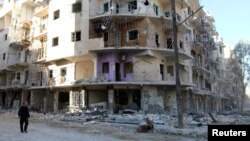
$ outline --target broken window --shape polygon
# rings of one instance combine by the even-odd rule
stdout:
[[[170,12],[168,11],[166,12],[165,13],[165,17],[170,17]]]
[[[131,62],[127,62],[125,63],[124,64],[124,76],[125,78],[127,74],[132,73],[133,73],[133,63]]]
[[[102,64],[102,73],[109,73],[109,64],[110,63],[106,62]]]
[[[105,13],[109,11],[109,2],[107,2],[103,4],[103,8],[104,12]]]
[[[49,78],[53,78],[53,70],[49,70]]]
[[[52,46],[58,46],[59,42],[59,38],[58,37],[55,37],[54,39],[53,37]]]
[[[132,1],[128,2],[128,11],[132,13],[135,12],[133,11],[137,9],[137,1],[133,0],[135,1]]]
[[[60,16],[60,10],[58,10],[54,12],[53,20],[54,19],[55,20],[59,18]]]
[[[81,1],[78,1],[72,5],[72,11],[73,13],[77,13],[82,11],[82,5]]]
[[[137,40],[138,38],[138,30],[136,29],[137,30],[132,30],[128,32],[128,37],[129,41],[133,40]]]
[[[167,69],[167,73],[171,75],[169,76],[174,76],[174,68],[171,64],[171,66],[168,66]]]
[[[76,31],[78,32],[73,32],[72,35],[72,42],[80,41],[81,39],[81,31]]]
[[[172,40],[173,39],[169,38],[167,40],[167,47],[168,49],[172,49]]]

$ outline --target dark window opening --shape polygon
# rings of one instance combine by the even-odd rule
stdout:
[[[58,10],[54,12],[54,16],[53,19],[55,20],[59,18],[60,16],[60,10]]]
[[[159,34],[155,34],[155,42],[157,47],[159,47],[160,46],[159,41]]]
[[[116,76],[115,80],[117,81],[120,81],[121,79],[120,65],[120,63],[115,63],[115,78]]]
[[[53,70],[49,70],[49,78],[53,78]]]
[[[72,5],[72,11],[73,13],[77,13],[82,11],[82,5],[81,1],[79,1],[75,3]]]
[[[128,32],[129,36],[129,41],[133,40],[137,40],[138,38],[138,30],[133,30]]]
[[[25,71],[25,84],[27,84],[29,75],[29,71]]]
[[[169,38],[167,40],[167,47],[168,49],[172,49],[172,40],[173,39]]]
[[[164,80],[164,65],[160,64],[160,69],[161,79]]]
[[[109,11],[109,3],[107,2],[103,4],[104,13]]]
[[[69,105],[69,92],[59,92],[58,97],[58,109],[61,110],[66,109]]]
[[[20,73],[17,73],[16,79],[19,80],[20,80]]]
[[[102,73],[109,73],[109,64],[110,63],[106,62],[102,64]]]
[[[7,59],[6,58],[6,53],[3,53],[3,60]]]
[[[137,1],[132,1],[128,3],[128,11],[133,13],[135,9],[136,11],[137,7]]]
[[[52,45],[53,46],[58,46],[59,42],[59,38],[57,37],[55,38],[53,38]]]
[[[179,48],[181,48],[182,50],[183,46],[183,42],[181,41],[179,41]]]
[[[76,31],[78,32],[73,32],[72,35],[72,42],[80,41],[81,39],[81,31]]]
[[[165,17],[170,17],[170,12],[168,11],[166,12],[165,13]]]
[[[120,90],[115,90],[114,101],[115,103],[114,112],[117,113],[122,111],[124,113],[128,113],[131,112],[126,110],[126,109],[130,109],[138,111],[141,109],[141,94],[140,90],[122,90],[118,89]]]
[[[177,17],[176,17],[178,22],[182,21],[181,20],[181,16],[177,13]]]
[[[190,7],[188,7],[188,15],[192,15],[192,12]]]
[[[220,54],[222,54],[222,47],[220,45]]]
[[[159,15],[158,9],[159,11],[159,7],[155,4],[154,3],[153,7],[155,15],[159,16],[157,15]]]
[[[107,42],[109,38],[109,36],[108,32],[104,32],[104,42]]]
[[[7,40],[8,36],[6,33],[4,36],[5,42]]]

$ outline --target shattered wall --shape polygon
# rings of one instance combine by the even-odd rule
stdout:
[[[159,71],[160,67],[159,67],[161,60],[157,58],[149,57],[135,57],[134,62],[134,77],[135,81],[160,81],[160,73]]]
[[[157,87],[143,86],[142,91],[142,107],[143,111],[145,114],[150,113],[157,113],[161,114],[164,113],[164,104],[163,100],[164,96],[164,92],[163,87]]]
[[[74,108],[75,107],[80,107],[78,108],[82,107],[83,103],[84,97],[82,97],[82,95],[81,91],[70,91],[70,107]]]

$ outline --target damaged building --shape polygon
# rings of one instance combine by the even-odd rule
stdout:
[[[166,113],[176,110],[175,79],[174,48],[172,44],[172,17],[170,0],[149,0],[145,1],[135,0],[74,0],[62,2],[58,0],[4,0],[0,12],[1,59],[0,64],[0,104],[4,107],[18,107],[22,102],[27,100],[33,110],[44,112],[52,112],[65,111],[77,108],[101,106],[111,113],[119,113],[126,109],[130,109],[146,113]],[[178,44],[180,61],[181,99],[185,111],[195,110],[204,112],[219,111],[227,107],[234,97],[227,93],[224,71],[225,64],[223,60],[223,41],[219,39],[213,24],[214,20],[212,16],[201,10],[192,15],[200,7],[199,0],[176,0],[176,4],[178,31]],[[188,20],[184,21],[189,16]]]

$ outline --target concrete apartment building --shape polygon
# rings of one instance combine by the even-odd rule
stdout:
[[[0,104],[6,107],[19,106],[22,101],[28,100],[32,108],[45,112],[55,112],[67,109],[91,106],[101,104],[111,113],[117,113],[126,108],[143,111],[143,113],[163,113],[176,110],[175,81],[174,49],[172,43],[172,18],[170,1],[164,0],[150,0],[146,1],[132,0],[69,0],[65,1],[53,0],[4,0],[0,12]],[[201,10],[186,21],[182,22],[200,7],[198,0],[176,0],[176,4],[178,31],[178,42],[180,61],[181,99],[184,110],[193,110],[205,112],[212,111],[219,111],[227,107],[231,98],[225,88],[227,82],[225,82],[223,55],[223,41],[219,40],[213,24],[213,17]]]

